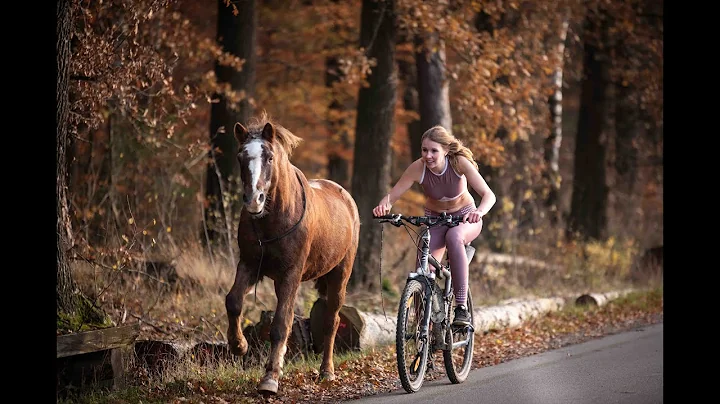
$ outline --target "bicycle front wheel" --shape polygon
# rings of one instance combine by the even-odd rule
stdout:
[[[443,359],[447,375],[451,382],[455,384],[463,382],[467,378],[472,364],[474,343],[474,330],[472,326],[456,327],[451,325],[447,327],[446,340],[450,348],[443,351]],[[474,319],[472,299],[470,289],[467,292],[467,306],[471,320],[471,324],[474,324]]]
[[[422,384],[426,371],[429,347],[428,336],[421,336],[420,332],[426,306],[424,286],[418,280],[409,280],[404,288],[399,305],[396,330],[396,353],[399,377],[403,387],[409,394],[418,391]]]

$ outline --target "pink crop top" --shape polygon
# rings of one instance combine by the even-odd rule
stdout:
[[[440,201],[450,201],[458,198],[467,190],[467,180],[465,175],[459,175],[454,169],[450,163],[448,157],[446,157],[445,168],[441,174],[434,174],[424,163],[424,168],[419,182],[422,186],[425,195],[430,198]]]

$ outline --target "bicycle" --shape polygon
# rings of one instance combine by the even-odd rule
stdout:
[[[396,331],[396,353],[399,377],[406,392],[411,393],[418,391],[422,385],[428,366],[428,352],[442,351],[445,369],[448,377],[453,384],[462,383],[468,376],[472,363],[474,340],[474,318],[471,291],[467,291],[467,307],[471,318],[470,325],[458,326],[451,325],[455,303],[449,261],[446,265],[441,263],[429,253],[430,227],[442,225],[453,227],[462,223],[462,216],[451,216],[444,213],[439,216],[404,216],[400,214],[392,214],[376,217],[380,223],[389,223],[397,227],[403,226],[408,229],[408,223],[425,229],[419,237],[421,254],[420,263],[414,272],[409,273],[399,302]],[[476,250],[472,246],[465,245],[466,253],[470,262]],[[438,281],[443,281],[445,285],[441,288]],[[430,270],[428,265],[432,265],[435,271]]]

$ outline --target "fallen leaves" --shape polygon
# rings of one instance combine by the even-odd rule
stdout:
[[[349,359],[335,362],[336,379],[332,381],[319,381],[319,370],[300,367],[288,371],[281,380],[278,396],[264,397],[255,391],[256,379],[240,381],[213,379],[187,381],[160,389],[148,389],[138,396],[143,402],[154,401],[178,403],[334,403],[401,389],[398,379],[394,346],[373,349],[362,355],[353,356]],[[476,334],[473,363],[473,369],[490,366],[603,336],[663,321],[662,296],[650,294],[645,298],[640,298],[635,301],[613,301],[601,307],[555,312],[531,319],[517,327]],[[429,380],[445,377],[442,355],[438,352],[431,357],[434,366],[425,376]]]

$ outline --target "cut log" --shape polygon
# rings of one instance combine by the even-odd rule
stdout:
[[[262,311],[260,319],[256,324],[247,326],[243,331],[243,333],[248,342],[249,348],[245,360],[247,364],[262,363],[269,352],[270,342],[270,332],[272,320],[274,316],[274,311]],[[309,320],[298,315],[294,316],[290,337],[288,337],[287,349],[285,358],[288,362],[300,357],[306,358],[312,347],[312,337],[309,330]]]
[[[492,330],[506,328],[510,328],[518,326],[528,319],[533,318],[551,311],[559,310],[565,303],[565,299],[559,298],[543,298],[528,300],[518,301],[502,305],[490,306],[478,308],[474,310],[474,322],[475,332],[486,332]]]
[[[340,320],[337,333],[335,339],[335,352],[342,352],[361,349],[361,336],[364,332],[366,327],[365,321],[359,311],[352,306],[343,305],[340,310],[339,314]],[[311,309],[310,316],[310,328],[312,339],[312,345],[314,353],[321,353],[323,350],[325,332],[327,328],[325,324],[325,316],[327,309],[327,301],[323,298],[318,298]]]
[[[143,340],[134,342],[134,350],[136,357],[136,364],[147,369],[149,372],[158,373],[162,372],[172,365],[177,363],[191,348],[192,344],[188,342],[165,341],[159,340]]]
[[[187,354],[191,355],[193,360],[203,366],[213,363],[217,363],[223,361],[231,361],[237,359],[230,351],[227,343],[201,342],[191,348]]]
[[[595,306],[593,307],[603,306],[609,302],[620,297],[624,296],[633,291],[633,289],[627,289],[625,290],[616,291],[605,293],[588,293],[580,295],[575,301],[575,306]]]
[[[373,347],[394,344],[397,320],[397,316],[393,315],[380,313],[360,313],[365,326],[360,336],[360,349],[364,350]]]

